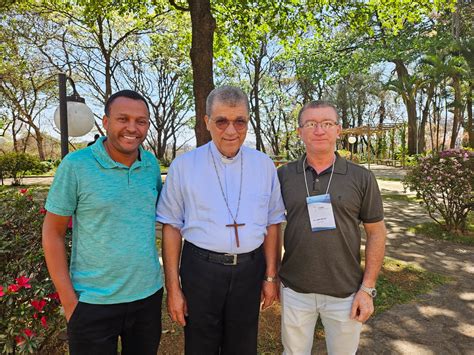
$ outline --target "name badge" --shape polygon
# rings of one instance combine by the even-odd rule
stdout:
[[[310,196],[306,198],[308,210],[311,226],[313,232],[318,231],[335,229],[336,227],[333,211],[329,194],[322,194],[324,195]]]

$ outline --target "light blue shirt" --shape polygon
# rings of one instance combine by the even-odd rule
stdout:
[[[171,225],[180,230],[184,239],[202,248],[218,252],[233,253],[247,253],[257,248],[263,243],[267,226],[283,222],[285,209],[283,204],[278,177],[272,160],[262,152],[242,146],[237,155],[231,160],[222,157],[214,143],[211,142],[176,158],[171,165],[157,206],[157,221]],[[246,225],[238,228],[240,247],[237,248],[234,228],[225,225],[234,223],[224,200],[212,159],[211,150],[214,157],[217,169],[231,212],[235,217],[238,206],[241,174],[241,162],[243,158],[242,189],[239,213],[236,219],[236,223],[244,223]]]
[[[48,211],[61,216],[73,216],[73,230],[70,269],[71,281],[80,301],[95,304],[109,304],[129,302],[145,298],[153,294],[162,287],[163,283],[156,245],[155,222],[156,201],[161,189],[160,169],[156,159],[152,154],[140,148],[140,160],[136,160],[130,168],[111,159],[103,146],[104,136],[90,147],[68,154],[59,166],[49,193],[45,207]]]

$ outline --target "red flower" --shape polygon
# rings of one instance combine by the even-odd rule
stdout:
[[[59,300],[59,296],[58,292],[54,292],[54,293],[49,294],[46,296],[52,300]]]
[[[17,292],[17,291],[22,288],[18,285],[14,284],[8,286],[8,291],[12,292],[13,293]]]
[[[16,344],[18,345],[22,345],[25,341],[25,339],[21,336],[16,336],[15,339]]]
[[[42,316],[41,319],[41,323],[44,328],[47,328],[48,327],[47,320],[46,316]]]
[[[39,210],[39,213],[45,215],[47,211],[45,208],[41,207]]]
[[[45,305],[46,305],[46,301],[43,299],[39,301],[35,300],[33,300],[32,299],[31,304],[37,311],[41,312]]]
[[[27,282],[31,279],[24,276],[20,276],[22,277],[16,278],[17,284],[20,288],[22,287],[27,288],[31,288],[31,285]]]
[[[1,284],[0,287],[0,297],[4,296],[3,286]]]
[[[21,194],[25,194],[29,191],[28,190],[27,188],[24,188],[19,190]]]
[[[24,329],[23,333],[28,337],[30,338],[34,336],[35,334],[31,329],[25,328],[27,329]]]
[[[33,318],[36,319],[38,318],[38,313],[34,313]]]

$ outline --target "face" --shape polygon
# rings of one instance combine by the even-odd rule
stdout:
[[[336,141],[339,136],[342,127],[338,124],[323,129],[319,124],[323,123],[325,122],[336,123],[337,121],[337,115],[334,109],[330,107],[319,107],[317,108],[312,108],[305,110],[301,116],[301,127],[298,128],[298,133],[305,145],[308,154],[333,154],[335,147]],[[311,122],[318,123],[315,127],[311,127]],[[309,127],[305,127],[305,125],[309,125]]]
[[[144,102],[140,100],[136,100],[125,97],[119,97],[114,100],[110,106],[109,116],[103,116],[103,125],[107,133],[107,138],[106,142],[109,153],[113,159],[123,163],[120,159],[136,158],[138,155],[138,148],[145,139],[149,126],[149,114],[146,106]]]
[[[248,126],[249,115],[245,103],[239,103],[235,106],[230,106],[217,100],[213,104],[210,117],[206,115],[205,120],[207,128],[211,135],[213,141],[220,153],[227,157],[234,157],[238,152],[246,137]],[[231,122],[225,127],[226,120]]]

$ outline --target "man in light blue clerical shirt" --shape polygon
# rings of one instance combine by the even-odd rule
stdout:
[[[157,208],[157,220],[163,224],[163,254],[168,310],[172,319],[185,327],[185,354],[256,354],[258,318],[261,298],[264,309],[270,306],[278,296],[277,270],[278,260],[278,226],[284,219],[284,211],[278,178],[271,158],[260,152],[242,145],[246,136],[249,118],[249,106],[247,96],[238,88],[226,86],[213,90],[207,99],[205,121],[212,138],[211,142],[176,158],[171,165]],[[185,241],[181,253],[182,237]]]
[[[111,95],[106,104],[103,124],[108,136],[97,139],[96,143],[84,149],[68,154],[59,166],[47,198],[46,206],[47,212],[43,227],[43,246],[49,272],[60,297],[68,324],[69,354],[117,354],[117,343],[120,336],[122,354],[145,354],[156,355],[161,335],[161,307],[163,291],[161,271],[155,241],[155,214],[156,202],[161,189],[160,169],[155,157],[141,148],[149,127],[149,111],[147,102],[142,96],[132,90],[124,90]],[[64,240],[69,220],[72,215],[73,229],[70,269],[68,273]]]

